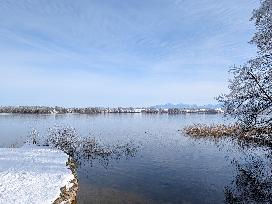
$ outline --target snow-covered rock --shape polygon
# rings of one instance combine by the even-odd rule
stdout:
[[[17,204],[24,203],[46,204],[53,203],[59,196],[61,192],[61,188],[65,187],[69,188],[71,185],[71,181],[76,179],[73,174],[66,164],[68,160],[68,155],[59,150],[57,150],[45,147],[31,146],[25,146],[21,148],[0,148],[0,204],[16,203]]]

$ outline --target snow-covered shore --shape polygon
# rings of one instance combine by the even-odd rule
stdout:
[[[14,203],[18,204],[23,203],[32,203],[47,204],[52,203],[60,197],[61,189],[65,188],[66,189],[72,188],[76,179],[75,179],[74,175],[67,165],[68,157],[64,152],[46,147],[30,146],[25,146],[21,148],[0,148],[0,204]]]
[[[6,113],[23,114],[65,114],[69,113],[78,114],[87,114],[110,113],[141,113],[150,114],[148,113],[155,114],[184,114],[191,113],[214,114],[220,114],[224,111],[220,108],[213,108],[197,106],[185,108],[171,108],[151,107],[146,107],[138,108],[128,107],[108,108],[97,107],[75,108],[54,107],[38,106],[9,106],[5,107],[0,105],[0,114]]]

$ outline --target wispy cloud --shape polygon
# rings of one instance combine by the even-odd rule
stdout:
[[[212,101],[215,96],[226,89],[228,66],[241,63],[253,55],[255,51],[254,47],[247,44],[253,32],[253,26],[248,20],[251,14],[252,9],[258,6],[258,0],[249,0],[233,1],[199,0],[193,1],[187,0],[115,1],[83,0],[79,1],[65,0],[56,1],[40,0],[24,0],[20,1],[2,0],[0,6],[0,69],[1,73],[0,90],[1,97],[0,104],[23,104],[102,105],[151,105],[152,103],[175,102],[203,103]]]

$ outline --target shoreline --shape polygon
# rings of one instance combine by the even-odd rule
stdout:
[[[19,148],[0,148],[0,190],[1,194],[0,199],[0,203],[32,203],[65,204],[76,204],[76,199],[78,188],[78,182],[74,164],[71,160],[69,156],[60,150],[50,148],[42,146],[30,145],[26,145]]]
[[[64,186],[60,188],[61,193],[60,193],[59,197],[51,204],[76,204],[77,202],[77,194],[79,187],[78,180],[76,172],[76,165],[74,161],[69,157],[67,162],[66,165],[71,171],[74,176],[74,179],[69,182],[73,185],[66,187],[68,186]]]
[[[127,113],[132,114],[132,113],[155,114],[188,114],[192,113],[211,114],[221,114],[225,112],[220,108],[148,108],[150,107],[134,108],[130,107],[128,108],[124,107],[112,108],[95,107],[75,108],[52,107],[42,106],[0,106],[0,114],[37,114],[94,114]]]

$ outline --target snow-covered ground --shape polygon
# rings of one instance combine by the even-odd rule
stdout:
[[[18,204],[23,203],[47,204],[51,203],[59,197],[60,193],[60,188],[65,186],[69,187],[71,185],[70,181],[74,179],[74,176],[66,165],[68,158],[66,154],[61,151],[44,147],[30,146],[25,146],[21,148],[0,148],[0,204],[10,204],[14,203]]]

